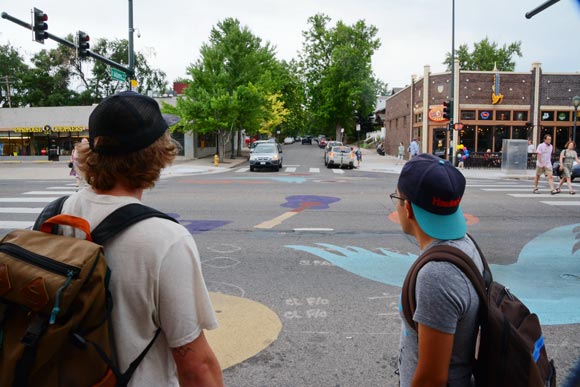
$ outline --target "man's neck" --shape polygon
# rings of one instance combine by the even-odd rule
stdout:
[[[103,190],[93,189],[96,194],[102,195],[121,196],[132,197],[140,200],[142,199],[143,189],[134,189],[126,188],[123,184],[117,183],[112,189],[108,190]]]

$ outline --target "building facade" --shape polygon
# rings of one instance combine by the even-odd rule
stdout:
[[[8,108],[0,108],[0,159],[8,159],[12,160],[21,158],[32,159],[41,159],[57,160],[60,156],[69,156],[75,144],[84,137],[88,138],[88,119],[95,106],[57,107]],[[216,153],[217,140],[215,135],[200,135],[193,133],[173,133],[172,136],[182,145],[181,158],[189,159],[210,156]],[[162,101],[171,105],[175,105],[176,97],[158,99],[157,102]],[[228,152],[231,148],[231,141],[229,145]]]
[[[447,129],[449,121],[443,118],[443,102],[451,100],[451,73],[431,74],[429,66],[425,66],[423,78],[413,77],[410,85],[388,98],[385,105],[384,124],[386,131],[385,148],[388,154],[396,155],[398,146],[401,141],[406,147],[413,138],[419,139],[422,151],[441,155],[453,145],[462,144],[473,152],[501,152],[503,139],[530,139],[537,146],[545,134],[552,135],[555,151],[563,149],[566,142],[573,137],[574,117],[573,97],[580,94],[580,73],[543,73],[540,63],[534,63],[530,72],[461,71],[456,63],[454,83],[455,93],[454,110],[454,123],[461,123],[452,132]]]

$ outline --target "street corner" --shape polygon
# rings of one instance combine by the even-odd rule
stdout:
[[[282,324],[277,314],[263,304],[244,298],[213,292],[209,292],[219,323],[219,328],[214,330],[205,332],[207,339],[214,351],[223,370],[240,363],[256,355],[273,343],[278,337],[282,328]]]

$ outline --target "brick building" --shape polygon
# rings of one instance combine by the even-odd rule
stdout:
[[[384,126],[386,130],[385,148],[388,154],[395,155],[400,141],[406,146],[414,137],[420,139],[422,152],[444,154],[453,140],[454,144],[463,144],[472,151],[483,152],[489,149],[493,152],[500,152],[503,139],[531,139],[536,146],[545,134],[551,134],[556,151],[563,148],[565,143],[573,136],[574,116],[573,97],[580,94],[580,73],[543,73],[540,63],[534,63],[530,72],[460,71],[456,62],[455,83],[454,122],[463,124],[462,128],[451,132],[446,130],[448,121],[443,118],[443,103],[451,98],[451,72],[431,74],[429,66],[425,66],[423,78],[413,77],[410,85],[394,93],[386,101],[384,113]]]

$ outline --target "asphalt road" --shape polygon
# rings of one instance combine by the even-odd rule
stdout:
[[[257,315],[245,332],[252,340],[265,342],[258,353],[223,370],[227,386],[397,386],[396,374],[400,323],[397,302],[405,272],[418,252],[417,248],[403,236],[392,214],[394,208],[388,197],[396,185],[397,175],[349,170],[328,169],[323,165],[322,151],[315,145],[284,145],[284,170],[252,172],[242,167],[218,174],[195,174],[161,180],[155,189],[144,194],[144,202],[174,215],[194,233],[202,258],[204,274],[210,291],[252,300],[272,310],[281,323],[281,330],[271,345],[264,336],[265,326],[273,323]],[[578,245],[580,204],[570,195],[532,195],[530,181],[482,180],[470,179],[463,203],[470,231],[484,251],[497,279],[509,285],[541,317],[549,355],[554,358],[560,375],[564,375],[580,353],[580,279],[580,256]],[[40,180],[20,181],[10,180],[0,181],[1,197],[36,196],[23,193],[48,191],[71,182],[44,181]],[[34,219],[34,214],[14,214],[4,211],[1,220]],[[43,207],[43,203],[21,203],[20,207]],[[0,203],[3,208],[14,207],[9,203]]]

